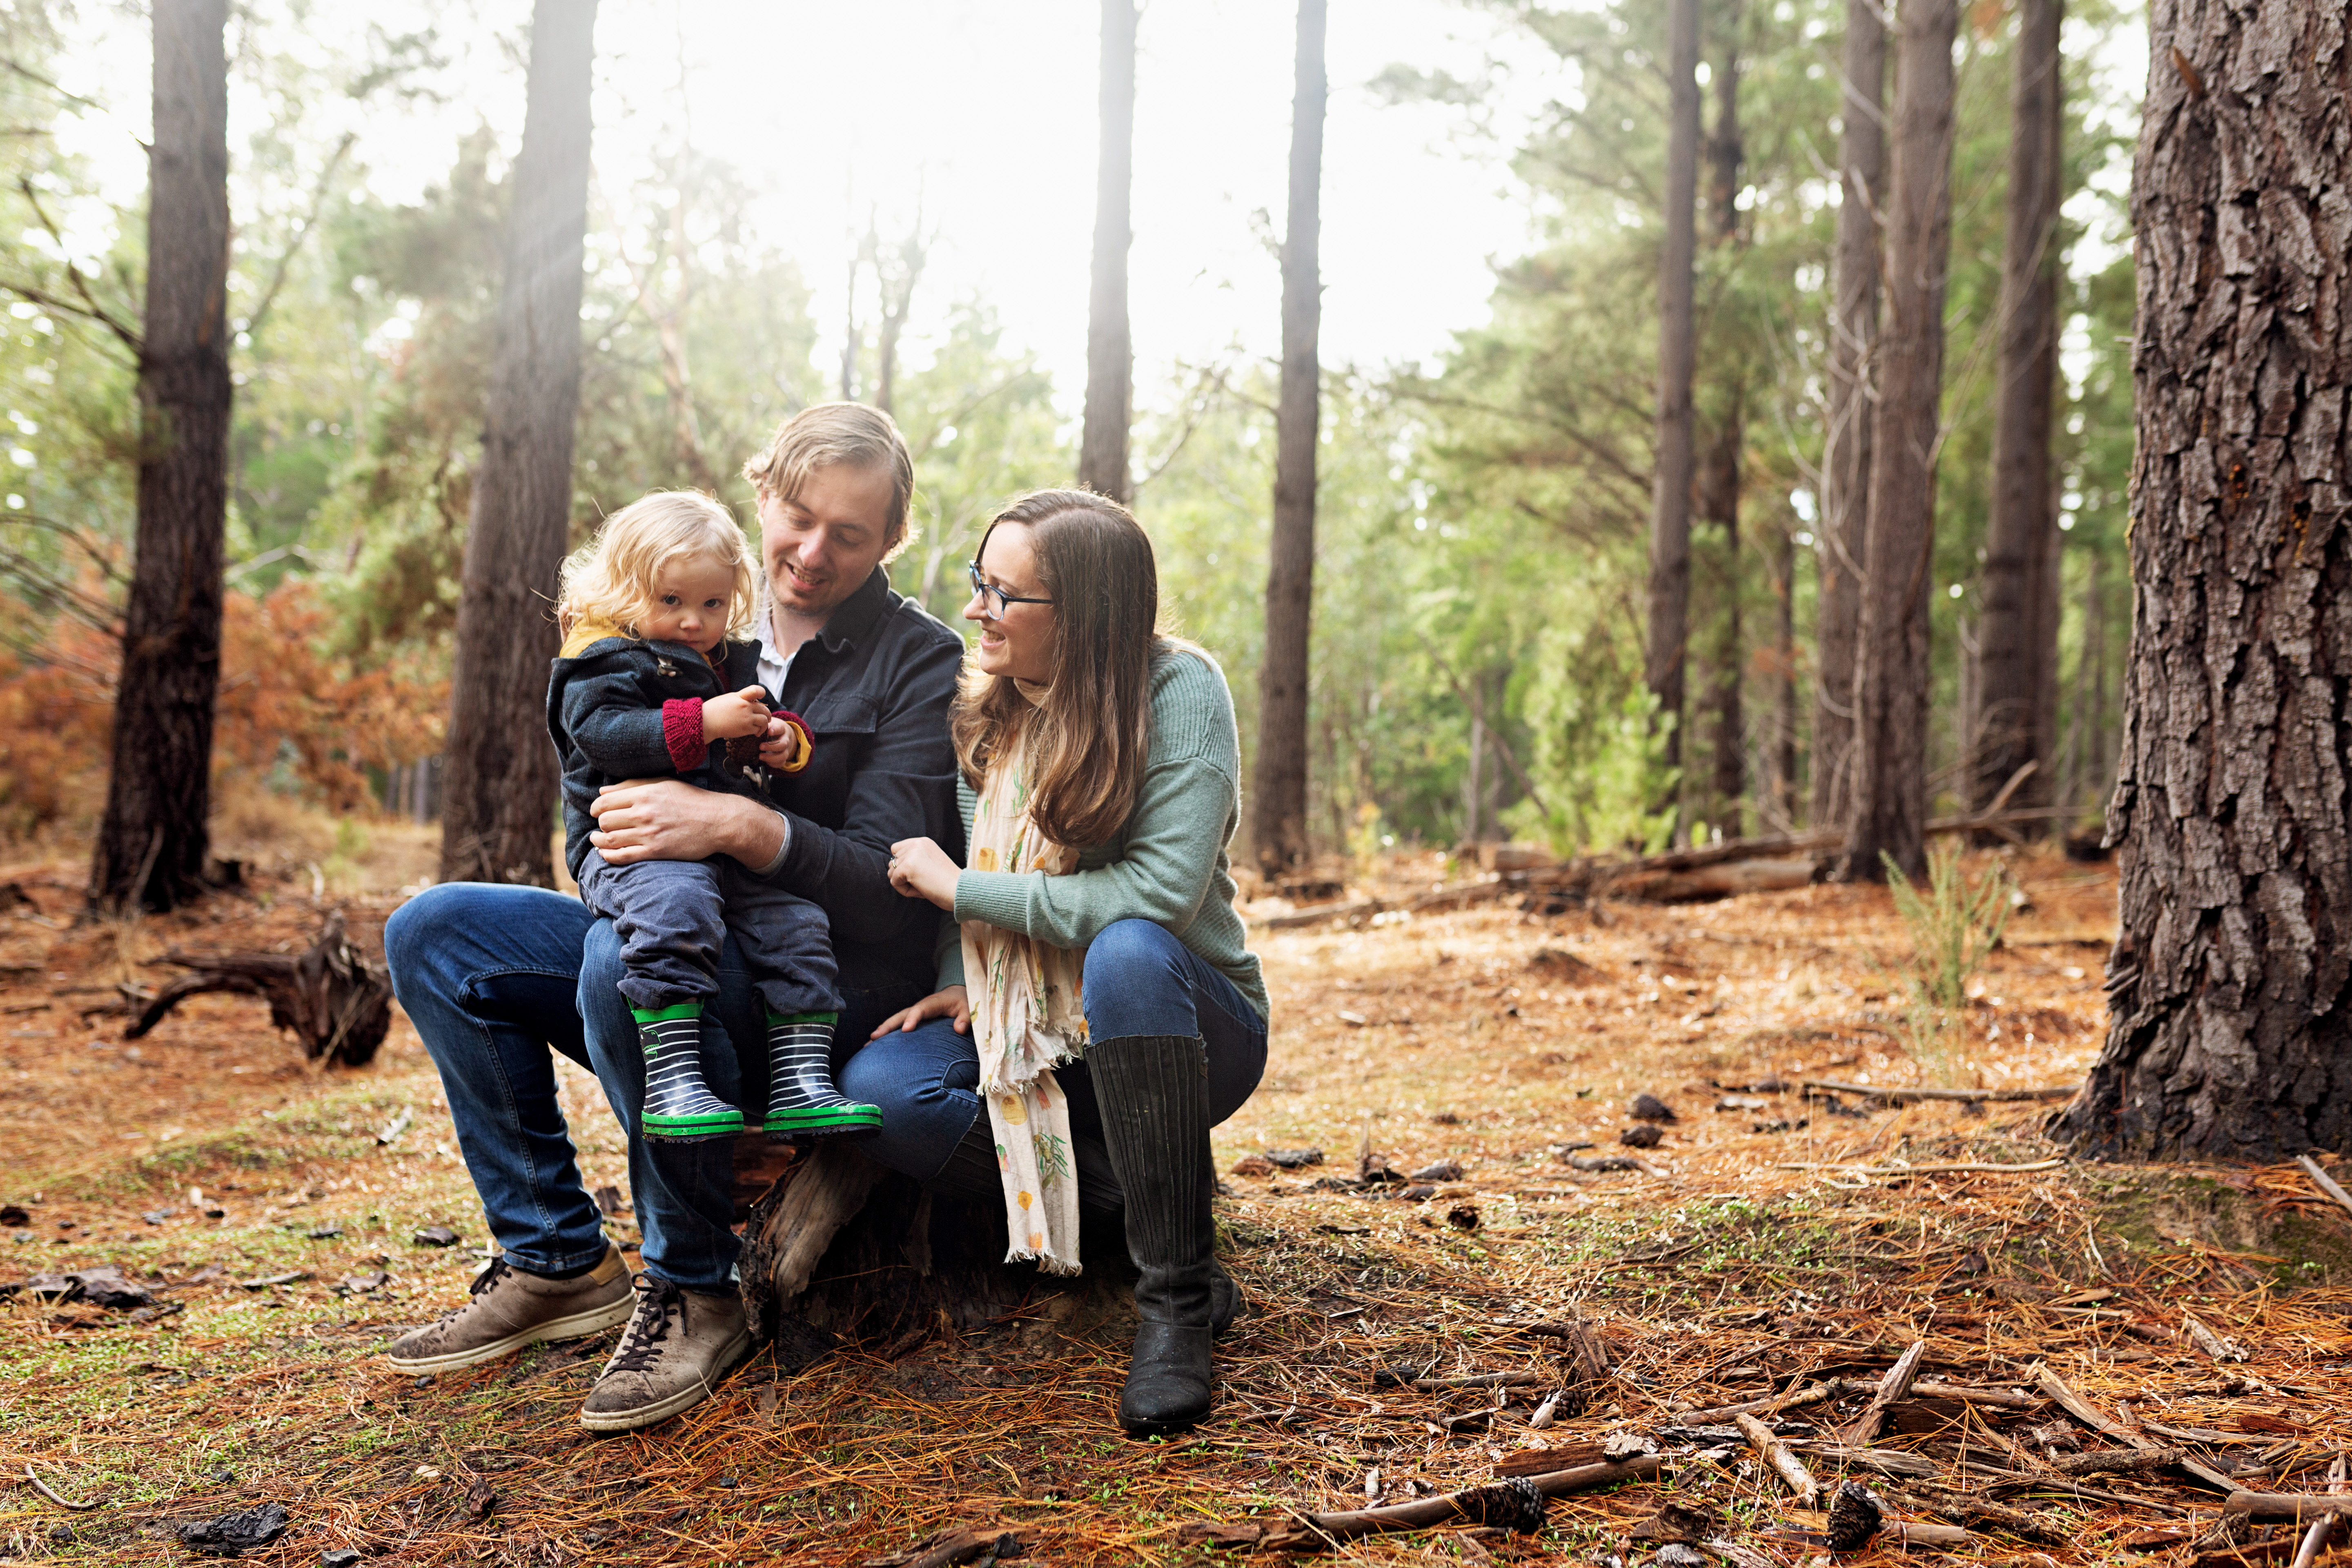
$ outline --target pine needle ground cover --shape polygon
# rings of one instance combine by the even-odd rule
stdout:
[[[1649,1561],[1679,1529],[1720,1561],[1799,1563],[1822,1557],[1824,1524],[1722,1411],[1749,1404],[1824,1487],[1865,1481],[1896,1519],[1966,1527],[1956,1559],[2063,1563],[2286,1561],[2304,1531],[2294,1523],[2217,1525],[2225,1491],[2321,1492],[2352,1412],[2352,1222],[2297,1169],[2119,1168],[2068,1163],[2038,1132],[2048,1103],[1919,1101],[1801,1088],[1805,1079],[1895,1089],[1925,1081],[1901,1044],[1910,950],[1884,890],[1821,887],[1678,909],[1615,902],[1548,917],[1495,905],[1349,929],[1260,932],[1278,1012],[1266,1084],[1218,1137],[1225,1251],[1251,1307],[1220,1347],[1216,1418],[1187,1439],[1129,1443],[1110,1422],[1129,1322],[1103,1292],[1045,1293],[979,1331],[847,1348],[795,1376],[759,1355],[705,1405],[646,1435],[592,1439],[574,1416],[613,1333],[420,1383],[375,1359],[393,1332],[460,1301],[487,1240],[429,1062],[404,1019],[368,1069],[314,1069],[247,999],[199,996],[133,1046],[111,1008],[167,949],[303,947],[324,918],[306,879],[131,926],[75,926],[75,871],[34,865],[2,873],[26,895],[0,920],[0,1285],[111,1265],[136,1307],[15,1292],[0,1322],[0,1559],[101,1563],[195,1561],[173,1527],[276,1503],[287,1527],[248,1561],[433,1563],[874,1563],[973,1531],[1044,1564],[1238,1562],[1315,1515],[1436,1495],[1597,1454],[1661,1456],[1656,1479],[1552,1500],[1536,1533],[1466,1524],[1344,1540],[1322,1555],[1344,1563]],[[2115,886],[2107,870],[2028,858],[2011,868],[2025,895],[1947,1043],[1943,1081],[2005,1090],[2074,1082],[2097,1051]],[[590,1187],[626,1188],[624,1150],[592,1079],[566,1069],[564,1096]],[[1913,1344],[1923,1385],[2000,1392],[2007,1405],[1917,1393],[1890,1406],[1863,1460],[1840,1438],[1879,1380]],[[2210,1478],[2096,1458],[2137,1439],[2193,1460]],[[392,897],[342,900],[355,940],[373,952]],[[1850,1561],[1911,1559],[1888,1527]],[[1561,1331],[1588,1335],[1608,1369],[1589,1377]],[[1391,868],[1398,888],[1444,874],[1420,860]]]

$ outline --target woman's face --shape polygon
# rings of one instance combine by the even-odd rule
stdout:
[[[981,627],[976,659],[980,668],[990,675],[1042,684],[1051,679],[1056,612],[1049,603],[1000,603],[997,591],[1011,599],[1045,600],[1035,567],[1034,531],[1028,525],[1007,523],[995,526],[985,538],[977,567],[982,584],[961,614]]]

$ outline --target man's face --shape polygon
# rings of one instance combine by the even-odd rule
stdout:
[[[821,621],[866,583],[895,541],[887,524],[895,489],[887,471],[836,464],[812,471],[791,498],[763,490],[759,504],[763,561],[772,605],[784,615]]]

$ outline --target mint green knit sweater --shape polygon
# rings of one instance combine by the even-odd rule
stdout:
[[[979,920],[1063,949],[1082,949],[1105,928],[1123,919],[1146,919],[1160,924],[1228,978],[1263,1018],[1271,1011],[1259,961],[1247,948],[1227,851],[1240,816],[1238,738],[1231,695],[1221,669],[1203,656],[1175,650],[1157,658],[1152,668],[1149,752],[1144,781],[1134,812],[1113,840],[1083,851],[1077,870],[1062,875],[963,870],[959,874],[952,920],[941,922],[940,985],[964,984],[958,921]],[[968,837],[976,802],[968,784],[959,779],[959,802]]]

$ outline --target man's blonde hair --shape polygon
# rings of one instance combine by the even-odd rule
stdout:
[[[811,474],[823,468],[845,466],[888,475],[893,484],[885,562],[894,557],[908,542],[908,529],[913,494],[913,460],[906,441],[887,411],[847,401],[812,405],[782,422],[765,451],[746,463],[741,473],[760,492],[792,500]]]
[[[656,607],[658,573],[664,565],[682,558],[701,557],[720,561],[732,569],[733,583],[726,622],[727,637],[740,640],[751,629],[755,614],[758,576],[754,553],[729,509],[706,494],[690,491],[655,491],[608,515],[588,543],[564,561],[557,617],[566,635],[582,624],[609,624],[635,637],[636,624]]]

